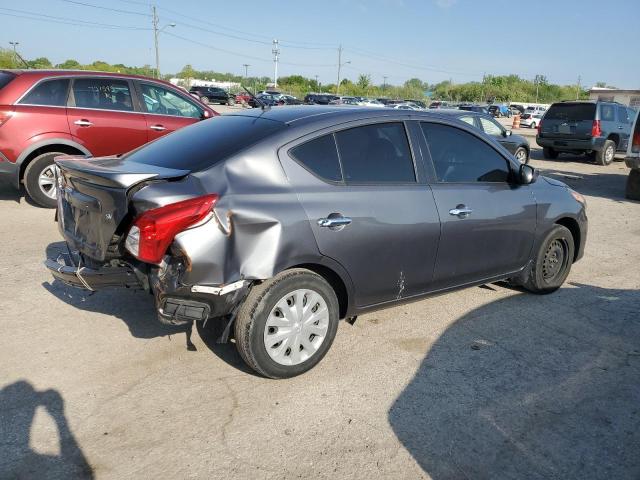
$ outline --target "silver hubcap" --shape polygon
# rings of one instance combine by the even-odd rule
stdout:
[[[329,325],[329,314],[326,302],[321,295],[312,290],[304,289],[299,289],[287,294],[278,301],[271,311],[267,320],[264,333],[264,345],[269,356],[277,363],[283,365],[296,365],[304,362],[316,353],[326,338]]]
[[[46,196],[52,199],[56,199],[57,191],[55,186],[55,182],[54,165],[48,165],[43,169],[39,175],[38,179],[38,183],[41,190]]]
[[[605,153],[605,159],[607,162],[611,162],[613,160],[614,154],[614,150],[612,147],[608,147]]]
[[[516,158],[520,163],[524,163],[526,160],[526,152],[522,150],[518,150],[520,151],[516,152]]]

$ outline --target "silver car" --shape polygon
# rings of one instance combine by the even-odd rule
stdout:
[[[321,360],[334,340],[339,319],[354,321],[357,315],[458,288],[506,279],[535,293],[553,292],[563,284],[572,265],[584,252],[587,228],[584,198],[560,182],[540,176],[530,165],[521,165],[500,144],[477,129],[445,114],[385,109],[306,106],[234,114],[200,122],[119,157],[93,158],[67,157],[57,158],[58,210],[59,229],[69,247],[69,254],[45,262],[54,277],[76,287],[94,290],[110,287],[133,287],[152,291],[159,320],[175,324],[212,319],[225,326],[221,341],[233,335],[242,359],[260,374],[274,378],[292,377],[310,369]]]

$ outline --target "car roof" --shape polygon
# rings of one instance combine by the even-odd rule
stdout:
[[[176,86],[164,80],[152,78],[146,76],[113,72],[109,72],[90,70],[58,69],[31,69],[27,70],[23,69],[0,69],[0,71],[10,72],[21,77],[34,77],[34,81],[49,77],[84,76],[118,77],[120,78],[137,79],[147,81],[152,81],[175,87]]]

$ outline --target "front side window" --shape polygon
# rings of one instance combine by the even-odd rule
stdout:
[[[133,111],[131,96],[128,82],[124,80],[114,79],[88,78],[83,78],[74,80],[73,87],[73,93],[76,107],[83,108],[128,111]]]
[[[312,140],[293,148],[290,153],[295,159],[316,175],[322,178],[333,181],[341,181],[342,179],[335,141],[333,135],[329,134]]]
[[[181,117],[200,118],[202,115],[202,111],[192,103],[168,89],[155,85],[145,84],[141,84],[144,108],[148,113],[177,116]]]
[[[335,133],[336,140],[344,177],[345,183],[399,183],[416,182],[414,167],[410,148],[403,123],[399,122],[392,123],[382,123],[347,129]]]
[[[472,134],[451,126],[422,122],[421,126],[426,138],[438,181],[450,183],[471,182],[507,182],[510,174],[508,163],[499,153],[486,143]]]
[[[66,106],[68,93],[69,79],[63,79],[46,80],[35,86],[25,97],[20,100],[19,104],[55,106]]]
[[[486,118],[480,117],[480,123],[484,132],[489,135],[496,136],[502,136],[502,128],[495,122],[491,120]]]

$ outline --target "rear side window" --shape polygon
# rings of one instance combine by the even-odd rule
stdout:
[[[56,106],[66,106],[68,93],[69,79],[54,79],[52,80],[45,80],[38,84],[18,102],[19,104]]]
[[[4,88],[4,87],[14,79],[16,75],[12,73],[8,72],[4,72],[0,71],[0,89]]]
[[[437,181],[451,183],[472,182],[508,182],[510,172],[507,161],[491,147],[483,141],[473,135],[457,128],[445,125],[428,123],[422,123],[421,126],[427,140],[431,157],[436,171]]]
[[[415,182],[416,180],[412,157],[404,126],[401,122],[367,125],[337,132],[335,136],[345,181],[349,183],[398,183]]]
[[[605,104],[601,104],[600,107],[600,120],[603,121],[615,121],[615,107],[612,105]]]
[[[627,108],[623,106],[618,106],[618,121],[621,123],[628,123],[631,121],[630,120],[627,113]]]
[[[545,115],[545,120],[557,120],[567,122],[576,122],[588,120],[594,120],[595,118],[596,105],[591,103],[568,103],[564,104],[553,104]]]
[[[128,82],[124,80],[115,79],[93,78],[83,78],[81,79],[76,79],[73,84],[73,93],[76,107],[84,108],[129,111],[133,111],[133,107],[131,99],[131,95]]]
[[[284,128],[284,124],[275,121],[246,116],[225,115],[196,123],[163,137],[129,153],[124,157],[129,161],[169,168],[193,171],[205,170],[245,148]]]
[[[293,148],[290,153],[295,159],[316,175],[322,178],[333,181],[341,181],[342,179],[335,141],[333,135],[329,134],[315,139]]]

